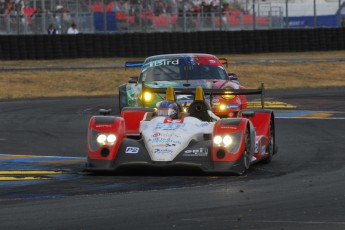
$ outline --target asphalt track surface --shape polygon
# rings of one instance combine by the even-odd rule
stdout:
[[[112,108],[116,114],[117,97],[81,98],[0,101],[0,171],[9,170],[48,170],[48,175],[38,176],[30,180],[0,181],[0,229],[247,229],[345,229],[345,104],[345,87],[325,89],[285,91],[270,91],[266,97],[298,106],[296,111],[290,111],[291,116],[282,116],[276,119],[276,129],[279,151],[269,165],[260,164],[254,165],[246,176],[212,175],[204,175],[198,172],[158,171],[141,171],[125,172],[118,175],[109,174],[97,175],[83,172],[86,150],[86,135],[89,118],[97,112],[99,108]],[[300,116],[300,111],[313,111],[317,114],[332,114],[322,119],[317,116]],[[29,161],[20,155],[35,155]],[[42,156],[58,156],[54,158],[46,158]],[[51,175],[55,169],[58,175]]]

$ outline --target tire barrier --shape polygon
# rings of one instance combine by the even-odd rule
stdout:
[[[53,36],[45,35],[0,35],[0,60],[51,59],[75,58],[118,57],[144,57],[157,54],[168,53],[194,52],[220,54],[240,54],[274,52],[293,52],[316,51],[345,50],[345,28],[321,28],[319,29],[295,29],[273,30],[237,31],[204,31],[185,33],[180,32],[176,33],[135,33],[113,34],[89,34],[67,35],[57,35]]]

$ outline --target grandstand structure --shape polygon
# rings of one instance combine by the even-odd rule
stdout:
[[[345,4],[345,0],[214,0],[94,0],[1,0],[0,5],[0,34],[45,34],[49,25],[53,25],[57,30],[59,34],[65,34],[68,28],[72,23],[76,23],[80,32],[85,33],[118,33],[141,32],[181,32],[208,31],[212,30],[219,31],[272,29],[278,29],[290,27],[335,27],[341,25],[342,10]],[[326,16],[316,21],[315,17],[315,11],[319,17]],[[314,17],[314,18],[302,18],[304,17]]]
[[[251,10],[253,2],[255,3],[257,9],[260,10],[260,8],[281,8],[285,17],[286,15],[286,7],[288,4],[288,16],[314,16],[314,0],[253,0],[237,0],[246,10]],[[315,0],[316,12],[318,16],[325,15],[332,15],[336,14],[341,5],[345,2],[344,0]]]
[[[345,0],[236,0],[246,11],[253,11],[254,8],[257,14],[264,17],[267,12],[271,13],[275,11],[280,13],[284,18],[284,28],[294,28],[327,27],[337,27],[342,25],[342,23],[345,19]]]

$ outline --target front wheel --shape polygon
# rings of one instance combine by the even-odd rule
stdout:
[[[241,157],[241,161],[240,162],[242,165],[240,175],[246,174],[250,166],[251,160],[251,137],[249,128],[247,128],[245,134],[245,138],[244,143],[245,147]]]
[[[275,150],[275,132],[273,120],[271,118],[269,132],[270,132],[269,136],[269,140],[268,145],[266,149],[266,151],[268,154],[268,156],[261,162],[266,163],[270,163],[272,160]]]

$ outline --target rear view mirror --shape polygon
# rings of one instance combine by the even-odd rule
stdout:
[[[228,73],[229,80],[238,80],[238,77],[236,73]]]
[[[106,116],[107,115],[111,115],[109,114],[113,111],[110,109],[100,109],[99,111],[100,115]]]
[[[133,77],[130,77],[128,83],[137,83],[137,82],[139,78],[140,77],[135,76],[131,76]]]

